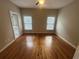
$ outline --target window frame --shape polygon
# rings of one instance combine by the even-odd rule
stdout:
[[[55,30],[56,18],[55,16],[49,16],[47,18],[46,25],[46,29],[47,31],[51,31]],[[48,22],[48,18],[51,17],[53,17],[54,18],[54,22],[50,23]],[[52,28],[50,28],[52,29],[48,28],[49,24],[52,24]]]
[[[23,25],[25,31],[32,31],[33,28],[32,23],[32,16],[23,16],[23,23],[24,27]],[[24,23],[24,17],[31,17],[31,22],[29,23]],[[31,29],[27,29],[25,28],[25,24],[30,24],[31,25]]]

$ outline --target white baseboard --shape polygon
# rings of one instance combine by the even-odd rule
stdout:
[[[76,46],[71,43],[67,40],[61,36],[57,34],[57,36],[58,36],[67,43],[71,46],[76,49]]]
[[[16,40],[12,40],[9,44],[5,45],[0,51],[0,53],[3,51],[15,41]]]
[[[79,47],[78,45],[75,53],[73,57],[73,59],[79,59]]]
[[[3,51],[14,42],[17,38],[14,40],[13,40],[2,48],[0,51],[0,53]],[[23,34],[24,33],[21,33],[18,38]]]

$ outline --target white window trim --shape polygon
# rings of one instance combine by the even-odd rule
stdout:
[[[46,30],[49,31],[51,31],[55,29],[55,27],[56,17],[54,16],[48,16],[47,19]],[[54,21],[54,25],[51,26],[54,28],[49,28],[47,27],[48,25],[48,17],[54,17],[55,18]],[[51,24],[53,24],[52,22]]]
[[[32,20],[32,16],[23,16],[23,18],[24,30],[29,31],[33,30],[31,29],[33,28],[29,29],[25,29],[25,24],[26,24],[28,23],[24,23],[24,17],[31,17],[31,21],[33,21]],[[32,26],[32,22],[31,23],[31,27]],[[29,22],[29,24],[30,24],[30,23]]]

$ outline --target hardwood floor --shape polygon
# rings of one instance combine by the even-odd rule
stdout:
[[[70,46],[66,43],[60,39],[55,35],[24,35],[19,38],[11,45],[1,53],[0,54],[0,59],[72,59],[75,49]]]

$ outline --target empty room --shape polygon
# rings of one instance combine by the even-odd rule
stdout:
[[[0,0],[0,59],[79,59],[79,0]]]

